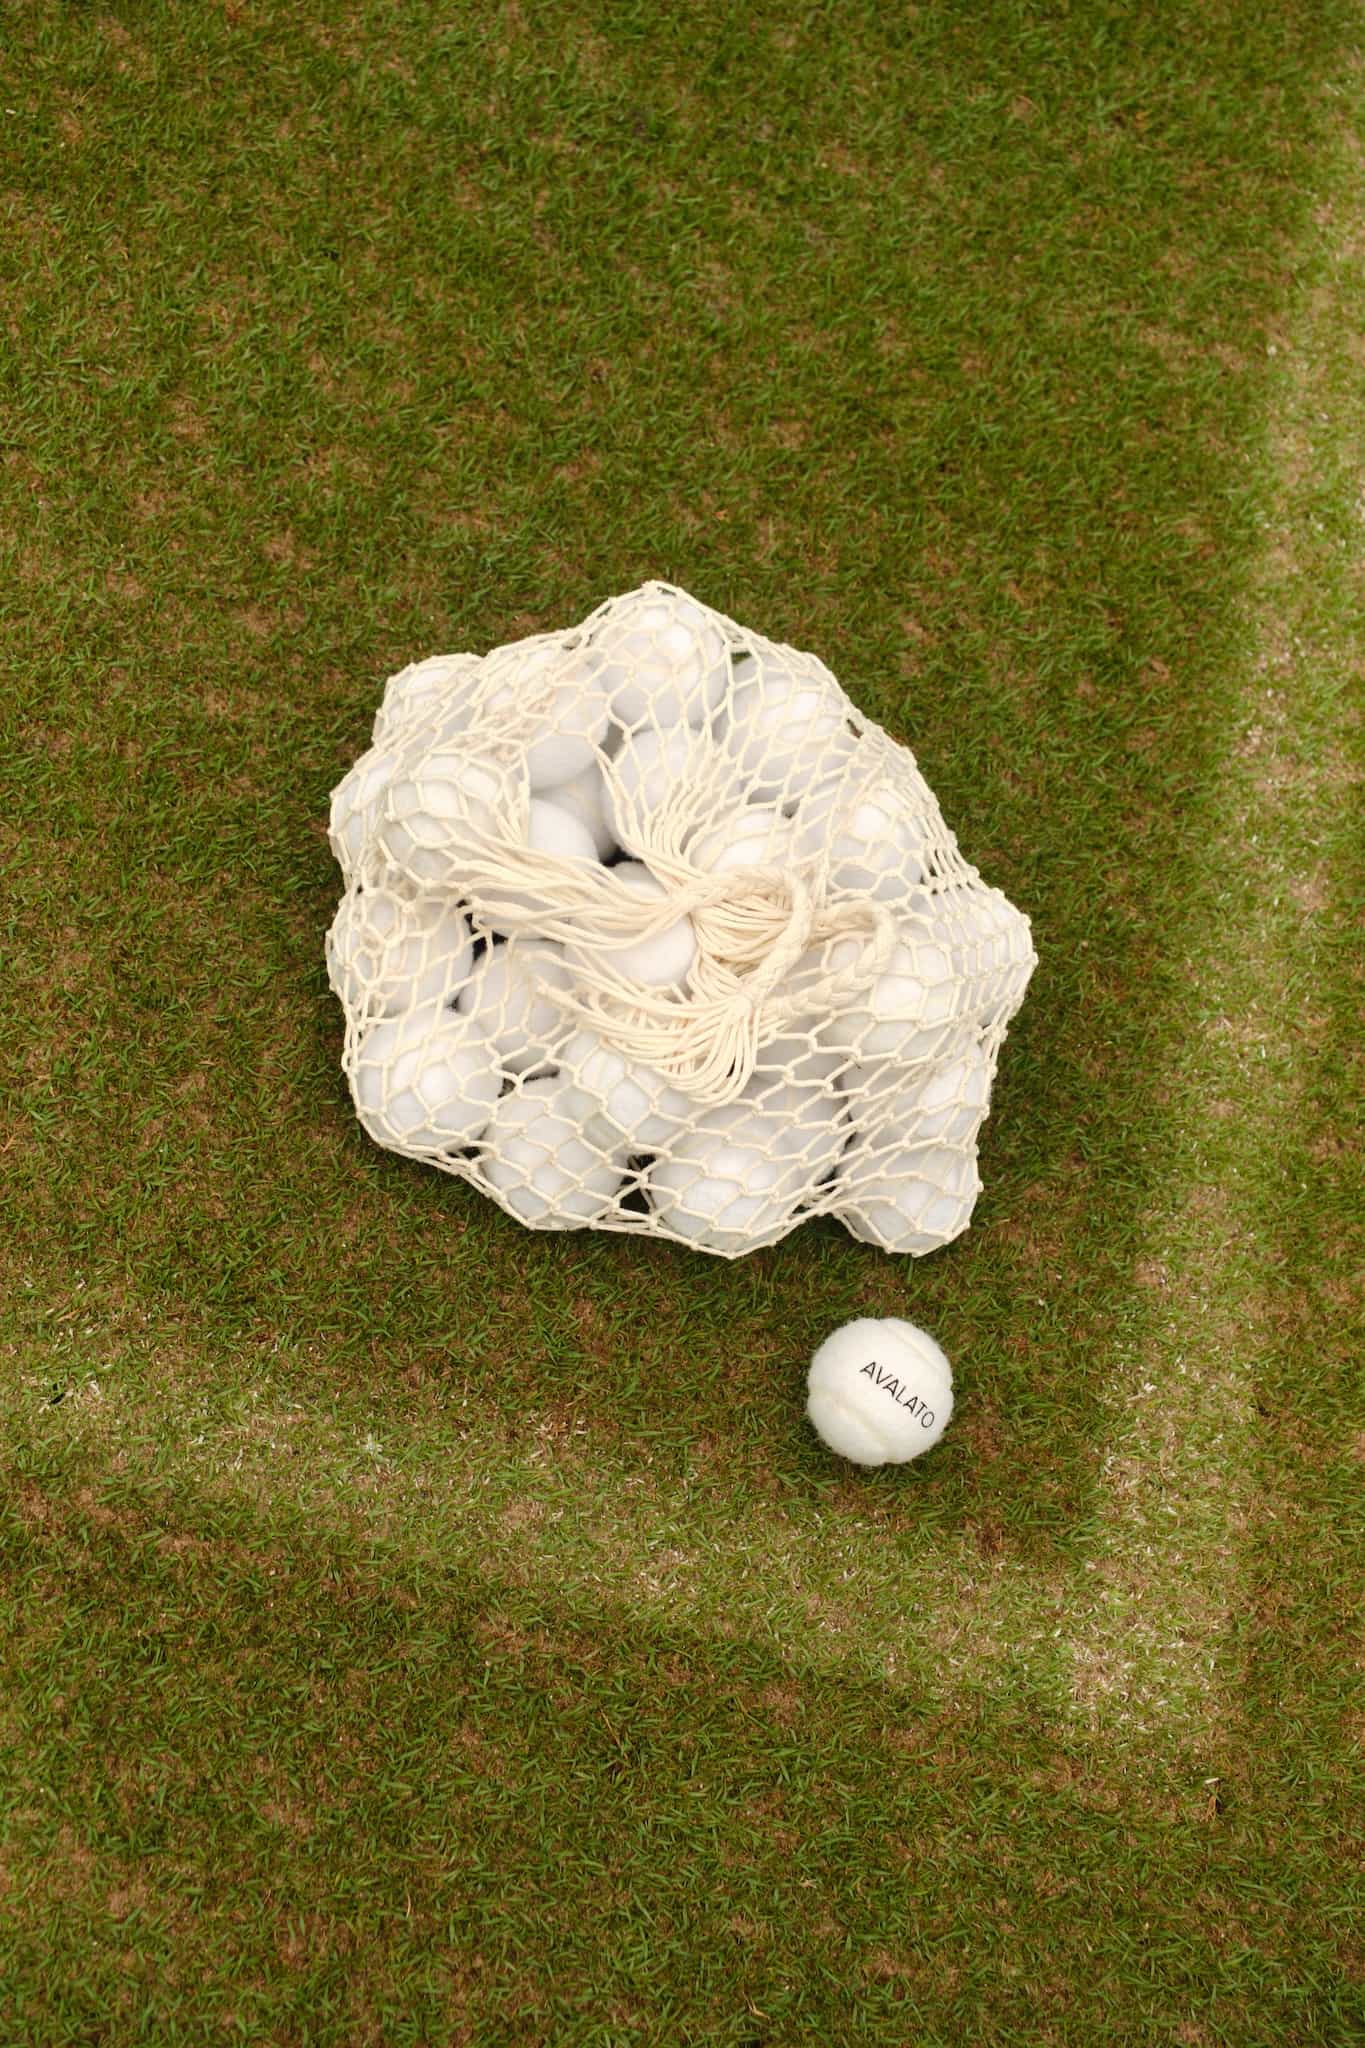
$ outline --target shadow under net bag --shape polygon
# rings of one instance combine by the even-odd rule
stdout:
[[[332,794],[329,837],[347,887],[326,939],[329,979],[346,1012],[343,1066],[362,1125],[378,1143],[465,1178],[531,1228],[593,1227],[661,1236],[729,1257],[775,1242],[811,1215],[834,1214],[858,1238],[893,1252],[925,1254],[965,1229],[978,1193],[977,1144],[1001,1043],[1036,963],[1027,919],[965,861],[909,751],[860,714],[818,657],[763,638],[663,582],[604,601],[580,626],[472,654],[423,659],[389,679],[368,749]]]

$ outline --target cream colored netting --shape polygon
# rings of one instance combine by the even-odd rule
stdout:
[[[911,753],[861,715],[816,656],[764,639],[667,584],[656,582],[605,602],[573,630],[416,663],[389,679],[369,748],[332,794],[329,837],[347,887],[327,938],[328,977],[346,1012],[343,1065],[362,1124],[377,1142],[466,1178],[528,1226],[650,1232],[731,1257],[776,1241],[810,1215],[834,1213],[856,1237],[895,1252],[926,1253],[964,1230],[980,1187],[975,1150],[1002,1039],[1035,965],[1028,920],[964,860]]]

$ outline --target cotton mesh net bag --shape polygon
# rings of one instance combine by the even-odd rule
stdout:
[[[329,837],[347,886],[327,937],[328,978],[346,1013],[343,1066],[362,1126],[380,1144],[465,1178],[527,1226],[647,1232],[730,1258],[777,1241],[811,1215],[833,1214],[858,1238],[892,1252],[924,1254],[961,1233],[980,1190],[976,1148],[1004,1035],[1035,965],[1028,920],[964,860],[911,753],[862,715],[817,656],[761,637],[668,584],[653,582],[604,602],[574,629],[418,662],[389,678],[367,751],[332,793]]]

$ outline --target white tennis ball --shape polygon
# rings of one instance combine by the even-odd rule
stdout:
[[[815,862],[826,861],[829,888],[893,903],[904,900],[927,877],[928,845],[924,821],[901,793],[889,785],[880,785],[851,802],[828,784],[814,798],[800,801],[793,824],[793,842],[798,857]]]
[[[599,1220],[612,1204],[624,1178],[624,1157],[607,1157],[581,1133],[574,1090],[557,1075],[529,1081],[501,1098],[485,1129],[480,1164],[483,1175],[517,1217],[529,1225],[545,1228],[575,1228]]]
[[[598,866],[596,847],[588,828],[566,810],[546,799],[533,797],[529,799],[526,844],[534,852]],[[546,910],[545,890],[535,882],[523,889],[481,877],[476,893],[477,908],[485,921],[500,929],[509,914],[542,913]],[[507,843],[508,865],[515,871],[516,865],[513,845]]]
[[[594,942],[590,948],[585,942],[575,949],[578,958],[607,967],[630,980],[651,987],[665,987],[684,983],[696,955],[696,936],[690,917],[683,916],[652,935],[623,943]],[[614,879],[637,895],[664,901],[669,893],[662,883],[640,863],[624,862],[609,870]]]
[[[818,1086],[835,1080],[849,1065],[847,1055],[840,1049],[831,1048],[822,1041],[822,1025],[812,1024],[804,1027],[794,1023],[787,1031],[759,1045],[750,1083],[775,1081],[802,1087]]]
[[[571,989],[572,976],[561,945],[526,936],[491,946],[474,968],[456,1000],[459,1012],[476,1020],[489,1039],[503,1068],[510,1074],[522,1074],[548,1065],[570,1029],[564,1012],[546,991]]]
[[[822,1441],[838,1454],[864,1467],[907,1462],[933,1447],[942,1438],[953,1412],[952,1370],[946,1355],[926,1332],[899,1318],[858,1318],[832,1333],[815,1351],[808,1374],[807,1416]]]
[[[468,724],[473,697],[470,687],[481,666],[479,656],[464,652],[429,657],[406,666],[388,679],[374,723],[373,738],[376,744],[388,741],[440,710],[445,731],[453,732]]]
[[[1000,892],[978,884],[944,889],[937,898],[939,914],[959,976],[972,984],[973,1007],[982,1022],[988,1026],[1007,1021],[1020,1004],[1036,963],[1029,920]]]
[[[574,1032],[558,1051],[557,1062],[560,1073],[581,1095],[580,1112],[592,1135],[601,1139],[604,1151],[623,1146],[631,1153],[646,1152],[670,1139],[691,1118],[695,1105],[660,1073],[627,1057],[592,1030]]]
[[[494,649],[484,661],[489,678],[506,677],[491,689],[481,710],[515,719],[518,729],[530,722],[525,740],[528,784],[533,793],[572,779],[593,763],[610,721],[609,701],[599,662],[580,649],[566,645],[562,636],[535,636]]]
[[[634,848],[648,831],[650,820],[663,810],[679,787],[687,789],[691,801],[704,774],[703,743],[691,727],[683,723],[661,731],[645,730],[627,737],[610,760],[603,782],[608,823],[618,844]]]
[[[895,945],[885,968],[866,989],[844,998],[827,1023],[826,1034],[832,1044],[845,1047],[860,1059],[891,1058],[914,1060],[929,1057],[941,1048],[956,1018],[961,984],[948,949],[935,932],[909,928]],[[852,963],[859,953],[857,940],[838,940],[828,949],[831,969]]]
[[[888,1064],[850,1069],[849,1086],[852,1097],[857,1103],[859,1128],[887,1143],[894,1135],[912,1143],[934,1140],[946,1144],[963,1144],[973,1136],[987,1114],[991,1081],[991,1062],[983,1045],[975,1041],[948,1061],[905,1073]]]
[[[763,656],[754,679],[738,685],[732,695],[725,718],[725,741],[754,800],[773,802],[798,800],[817,774],[826,774],[836,756],[852,758],[855,742],[848,730],[843,697],[833,676],[812,656],[785,661]]]
[[[752,1076],[736,1101],[748,1104],[775,1120],[779,1130],[774,1142],[781,1155],[803,1166],[807,1182],[813,1187],[833,1168],[851,1134],[847,1101],[842,1092],[818,1081],[796,1084]]]
[[[914,1146],[889,1155],[869,1154],[865,1146],[855,1145],[842,1162],[841,1183],[847,1191],[834,1212],[853,1236],[890,1252],[923,1255],[953,1240],[966,1229],[982,1185],[975,1156],[943,1146]]]
[[[780,809],[767,805],[751,805],[700,831],[687,843],[687,859],[702,872],[723,873],[750,866],[789,865],[792,853],[791,823]]]
[[[730,680],[728,645],[719,627],[700,605],[688,598],[640,589],[619,600],[592,634],[592,652],[602,662],[601,676],[610,700],[611,717],[621,726],[629,729],[648,719],[658,728],[701,723],[722,703]]]
[[[586,829],[592,838],[597,858],[605,862],[619,850],[609,814],[605,784],[599,763],[595,760],[570,780],[545,789],[545,799],[572,816]]]
[[[416,883],[459,887],[463,852],[471,834],[481,840],[497,837],[497,812],[508,801],[507,773],[490,762],[453,750],[439,750],[412,765],[388,789],[377,834],[378,844],[390,862]]]
[[[785,1146],[782,1120],[738,1101],[703,1112],[649,1168],[645,1188],[661,1221],[673,1232],[711,1250],[736,1253],[749,1249],[759,1240],[779,1233],[794,1215],[808,1178],[801,1163],[794,1163]]]
[[[399,755],[389,746],[372,746],[356,762],[331,793],[329,815],[329,843],[348,885],[379,828],[386,796],[399,768]]]
[[[851,1136],[850,1099],[845,1091],[844,1076],[848,1066],[847,1054],[823,1046],[814,1027],[810,1034],[796,1032],[764,1043],[739,1099],[786,1121],[790,1131],[787,1150],[810,1157],[818,1181],[833,1166]]]
[[[425,1003],[399,1017],[374,1022],[361,1040],[350,1078],[353,1099],[362,1124],[379,1144],[419,1155],[440,1154],[472,1143],[482,1133],[498,1097],[503,1078],[492,1046],[479,1024],[436,1001]]]
[[[408,900],[388,888],[349,892],[340,903],[326,938],[328,981],[348,1011],[358,1011],[367,998],[376,1017],[396,1016],[428,1000],[449,1000],[468,977],[474,959],[470,929],[458,905],[431,894]]]
[[[597,863],[596,847],[589,829],[569,811],[548,798],[532,797],[529,802],[528,843],[534,850],[560,857]]]

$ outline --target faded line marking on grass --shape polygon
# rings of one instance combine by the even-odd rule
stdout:
[[[1221,787],[1222,832],[1210,847],[1187,962],[1190,1041],[1172,1090],[1170,1208],[1153,1222],[1151,1245],[1134,1278],[1161,1306],[1110,1395],[1114,1422],[1092,1551],[1067,1596],[1085,1615],[1062,1644],[1062,1705],[1095,1727],[1155,1733],[1168,1718],[1213,1736],[1230,1720],[1237,1677],[1221,1653],[1227,1624],[1249,1583],[1252,1524],[1273,1515],[1276,1416],[1258,1401],[1259,1370],[1273,1342],[1263,1210],[1324,1021],[1311,1007],[1314,906],[1323,900],[1317,850],[1355,780],[1340,733],[1353,656],[1340,622],[1349,613],[1350,521],[1316,517],[1325,496],[1358,515],[1349,442],[1352,330],[1343,270],[1358,253],[1358,225],[1318,210],[1317,283],[1305,288],[1289,333],[1268,344],[1282,362],[1282,402],[1271,422],[1270,450],[1280,482],[1253,593],[1259,650],[1246,681],[1241,724],[1230,736]]]

